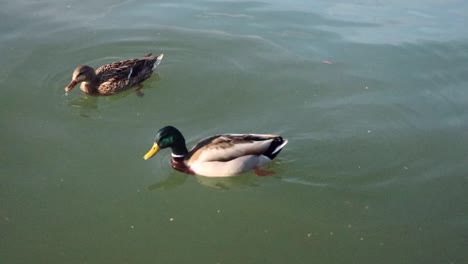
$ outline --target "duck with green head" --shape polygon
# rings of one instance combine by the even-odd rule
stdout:
[[[144,157],[146,161],[162,149],[171,148],[171,163],[173,168],[182,172],[197,175],[212,177],[220,177],[233,176],[253,169],[257,169],[273,160],[288,142],[287,140],[278,135],[262,134],[224,134],[212,136],[201,140],[190,150],[187,149],[184,136],[178,129],[172,126],[166,126],[159,130],[156,135],[153,146],[150,150]]]

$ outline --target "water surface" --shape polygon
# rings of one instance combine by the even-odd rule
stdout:
[[[24,1],[5,2],[0,12],[1,147],[0,156],[0,263],[394,263],[466,263],[468,241],[468,146],[468,37],[465,29],[468,6],[464,1],[314,1],[156,1]],[[171,169],[169,151],[163,151],[148,162],[141,158],[151,146],[155,131],[168,124],[178,127],[184,134],[190,147],[201,138],[217,133],[234,132],[278,133],[289,139],[289,144],[267,169],[276,172],[272,177],[257,177],[252,173],[229,179],[209,179],[185,175]],[[111,97],[90,97],[75,89],[65,97],[64,90],[76,65],[87,64],[96,67],[109,62],[143,55],[149,52],[164,53],[165,57],[156,74],[144,83],[143,98],[130,91]]]

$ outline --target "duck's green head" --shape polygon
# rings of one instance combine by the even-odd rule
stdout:
[[[147,160],[153,156],[161,149],[168,148],[172,148],[172,153],[176,155],[186,155],[187,151],[185,144],[185,140],[183,136],[180,131],[176,128],[172,126],[167,126],[160,129],[157,133],[155,137],[153,146],[144,157],[145,160]]]

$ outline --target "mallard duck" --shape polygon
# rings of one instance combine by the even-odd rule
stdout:
[[[92,67],[85,65],[79,66],[74,70],[71,83],[65,88],[66,93],[71,90],[79,83],[82,82],[80,88],[85,93],[93,95],[111,95],[122,91],[134,86],[139,86],[138,90],[142,87],[140,83],[152,76],[153,69],[157,67],[161,61],[164,55],[162,54],[153,57],[151,53],[140,58],[130,59],[112,63],[101,66],[95,71]]]
[[[174,169],[191,174],[213,177],[232,176],[254,169],[260,168],[262,166],[273,160],[288,142],[287,140],[278,135],[260,134],[224,134],[208,137],[200,141],[188,152],[184,137],[180,131],[172,126],[166,126],[158,131],[155,138],[153,147],[143,158],[147,160],[156,154],[160,149],[171,148],[172,152],[171,164]]]

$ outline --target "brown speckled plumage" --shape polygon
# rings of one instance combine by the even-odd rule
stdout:
[[[140,85],[145,80],[151,76],[154,68],[159,64],[163,57],[163,54],[156,56],[149,54],[144,57],[120,61],[101,66],[95,71],[91,67],[84,65],[76,68],[73,74],[72,81],[65,89],[68,92],[79,83],[82,82],[80,88],[84,93],[95,95],[112,95],[132,87]]]

